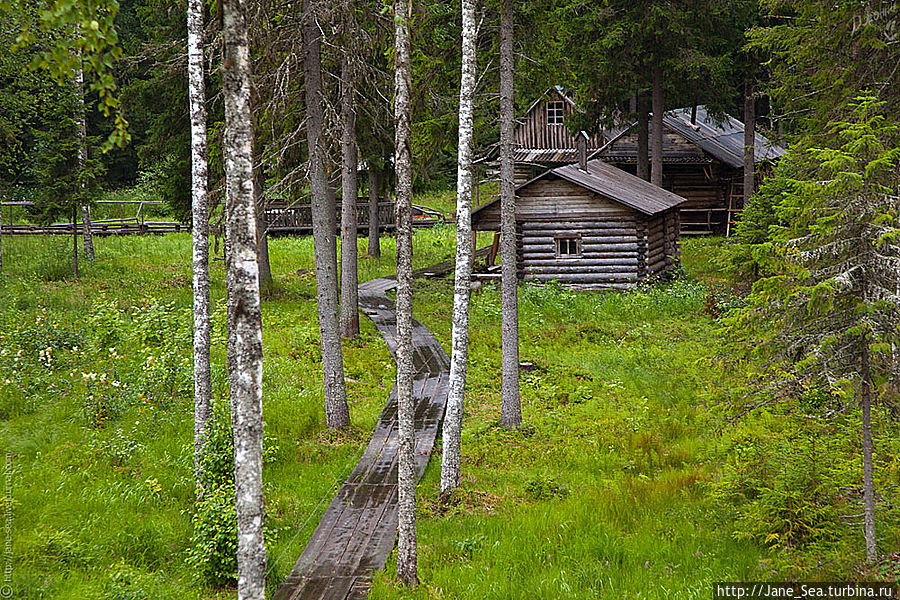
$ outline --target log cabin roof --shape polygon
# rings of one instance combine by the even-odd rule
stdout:
[[[559,177],[649,216],[653,216],[675,207],[684,202],[684,198],[637,177],[623,170],[597,159],[587,162],[587,171],[581,170],[576,163],[552,169],[517,187],[517,191],[540,179],[548,177]],[[471,212],[475,220],[480,212],[499,202],[499,197]]]
[[[710,115],[705,106],[697,106],[696,123],[691,123],[691,107],[684,108],[669,112],[664,117],[665,126],[676,131],[692,143],[719,160],[736,168],[743,168],[744,124],[729,115],[725,115],[723,120],[719,121]],[[770,141],[758,133],[755,133],[755,144],[754,159],[757,163],[775,160],[783,155],[786,151],[783,147]]]

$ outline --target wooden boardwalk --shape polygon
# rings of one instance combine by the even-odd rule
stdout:
[[[383,568],[396,540],[398,519],[397,502],[398,448],[397,396],[395,387],[377,423],[371,440],[358,464],[332,501],[293,570],[276,592],[274,600],[355,600],[367,597],[371,573]],[[415,374],[413,392],[416,403],[416,474],[421,477],[428,462],[443,415],[448,392],[449,358],[431,332],[415,320],[413,337]],[[360,310],[372,320],[383,336],[392,354],[396,351],[396,325],[394,304],[384,293],[396,286],[395,278],[380,278],[359,285]]]

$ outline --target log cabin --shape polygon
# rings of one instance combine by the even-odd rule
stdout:
[[[576,162],[577,144],[577,136],[571,134],[565,123],[566,118],[578,111],[576,103],[566,95],[560,86],[549,89],[531,105],[522,118],[517,120],[514,139],[515,184],[524,183],[548,169]],[[608,139],[603,132],[592,135],[582,132],[588,141],[587,148],[589,154],[602,148]]]
[[[520,279],[543,282],[556,281],[575,287],[594,289],[630,289],[654,275],[661,276],[673,271],[679,263],[679,207],[685,199],[599,160],[587,161],[583,153],[578,163],[550,169],[516,188],[517,270]],[[472,212],[472,226],[475,231],[500,231],[500,201],[496,199]]]
[[[687,199],[681,210],[681,233],[687,234],[729,233],[743,207],[743,123],[727,114],[722,121],[712,116],[704,105],[670,111],[664,117],[663,152],[664,188]],[[577,139],[564,124],[565,118],[579,110],[577,104],[559,86],[549,89],[531,105],[526,113],[517,122],[515,133],[515,181],[518,186],[549,169],[575,162]],[[631,173],[636,174],[637,152],[637,134],[634,124],[617,130],[602,131],[596,134],[580,133],[587,139],[588,157],[597,157]],[[757,133],[755,137],[755,160],[758,172],[764,174],[772,163],[786,151]],[[495,151],[478,162],[496,159]]]
[[[744,126],[742,122],[727,115],[720,121],[712,116],[703,105],[666,112],[663,121],[663,187],[687,200],[680,209],[681,233],[687,234],[729,233],[744,206],[743,189],[743,164]],[[596,154],[599,158],[631,173],[636,173],[637,153],[637,132],[632,129],[613,139]],[[785,153],[785,149],[756,133],[754,155],[758,173],[765,173],[771,164]]]

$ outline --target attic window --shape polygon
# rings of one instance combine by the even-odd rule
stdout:
[[[576,258],[581,256],[581,242],[580,237],[570,236],[561,236],[556,238],[556,258]]]
[[[564,121],[565,112],[564,111],[565,106],[563,101],[549,101],[547,107],[547,121],[549,125],[562,125]]]

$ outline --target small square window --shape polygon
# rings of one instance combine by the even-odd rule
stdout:
[[[547,122],[551,125],[561,125],[564,123],[565,113],[565,105],[563,101],[549,101],[547,107]]]
[[[579,257],[581,254],[580,239],[576,237],[560,237],[556,239],[556,253],[558,258],[572,258]]]

